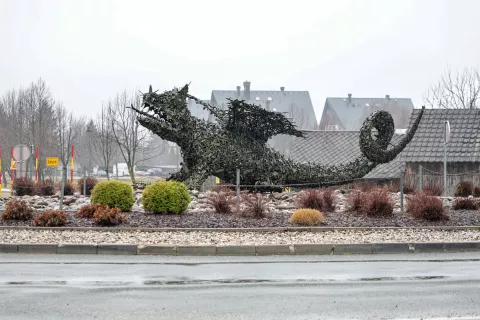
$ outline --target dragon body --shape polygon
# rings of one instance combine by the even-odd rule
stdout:
[[[163,139],[177,144],[181,149],[183,161],[180,171],[171,175],[168,179],[181,181],[192,187],[199,187],[208,176],[216,176],[229,183],[236,183],[236,168],[240,169],[242,186],[307,184],[327,186],[340,185],[362,177],[378,165],[393,160],[405,147],[413,137],[423,114],[423,108],[413,125],[402,140],[395,146],[389,148],[391,139],[394,133],[394,124],[391,115],[385,111],[376,111],[365,120],[361,129],[359,142],[362,155],[348,164],[326,166],[313,163],[297,163],[287,158],[267,145],[267,141],[272,137],[279,134],[303,137],[303,133],[297,129],[285,116],[239,100],[230,100],[226,110],[217,108],[196,98],[188,93],[188,84],[182,88],[170,90],[160,94],[152,91],[151,86],[148,93],[143,94],[142,109],[135,109],[139,123]],[[187,103],[187,99],[192,99],[199,103],[215,117],[216,122],[208,122],[191,115]]]

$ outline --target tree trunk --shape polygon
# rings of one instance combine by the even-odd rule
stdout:
[[[132,183],[136,183],[135,177],[135,173],[133,169],[134,168],[129,167],[128,169],[130,174]]]

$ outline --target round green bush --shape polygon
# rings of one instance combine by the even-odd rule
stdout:
[[[186,186],[182,183],[175,181],[160,181],[147,186],[144,191],[142,197],[142,202],[145,210],[150,212],[159,213],[169,213],[180,214],[186,210],[190,202],[190,196]]]
[[[117,181],[102,181],[95,185],[91,193],[91,204],[100,204],[107,205],[112,208],[116,206],[120,208],[123,212],[130,211],[135,201],[133,194],[133,188],[128,184],[123,182]]]

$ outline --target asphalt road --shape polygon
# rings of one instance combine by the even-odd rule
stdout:
[[[0,319],[235,319],[416,319],[445,318],[480,319],[480,254],[433,254],[353,256],[282,257],[253,257],[237,258],[215,257],[167,257],[135,256],[129,257],[97,256],[27,255],[0,255]]]

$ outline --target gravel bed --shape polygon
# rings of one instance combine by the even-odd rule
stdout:
[[[335,244],[342,243],[406,242],[455,242],[480,241],[480,230],[459,230],[453,231],[398,229],[400,230],[380,230],[359,232],[349,231],[317,232],[268,232],[264,233],[246,232],[201,232],[195,231],[187,232],[183,231],[163,232],[115,231],[94,231],[18,230],[0,230],[0,243],[97,243],[148,244],[181,245],[238,245],[243,244],[247,245],[272,244],[298,244],[321,243]]]
[[[128,214],[127,222],[121,226],[128,227],[134,227],[157,228],[167,227],[172,228],[243,228],[266,227],[290,227],[294,226],[289,222],[291,211],[286,211],[278,212],[270,215],[266,218],[259,219],[251,218],[245,218],[235,215],[218,214],[211,211],[196,211],[187,213],[180,215],[171,215],[149,214],[141,212],[133,212]],[[386,218],[372,218],[350,212],[343,212],[325,213],[325,217],[323,223],[319,226],[330,227],[414,227],[437,226],[480,226],[480,211],[452,211],[448,214],[451,220],[445,221],[436,221],[436,222],[413,219],[406,213],[397,212],[390,217]],[[71,227],[94,227],[96,226],[92,220],[75,217],[74,212],[68,212],[69,218],[66,226]],[[0,219],[0,226],[32,226],[34,221],[5,221]]]

